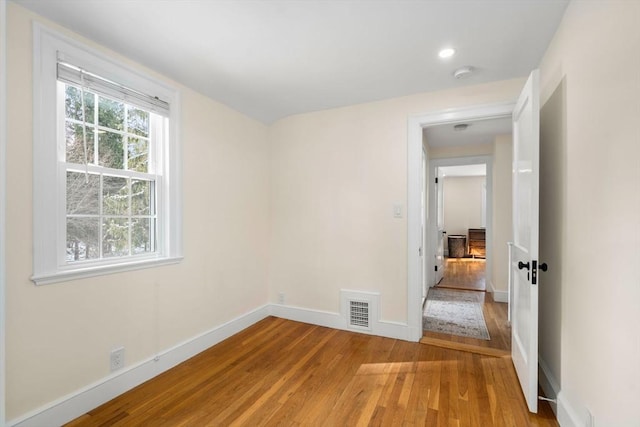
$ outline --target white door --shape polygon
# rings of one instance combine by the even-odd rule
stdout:
[[[440,168],[436,168],[436,220],[437,228],[436,232],[437,243],[435,257],[435,283],[436,285],[442,280],[444,271],[444,239],[446,236],[446,232],[444,229],[444,214],[443,179],[443,175]]]
[[[539,180],[539,72],[534,70],[527,81],[513,112],[513,241],[511,259],[511,289],[513,297],[512,313],[512,359],[530,412],[537,412],[538,382],[538,234]]]

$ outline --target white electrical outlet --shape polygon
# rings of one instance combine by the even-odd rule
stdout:
[[[285,302],[285,294],[283,292],[279,292],[278,295],[278,304],[284,304]]]
[[[111,351],[110,356],[110,368],[111,372],[113,372],[123,368],[124,366],[124,347],[120,347]]]

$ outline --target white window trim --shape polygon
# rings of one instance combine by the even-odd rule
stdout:
[[[33,275],[31,279],[36,285],[40,285],[177,263],[182,259],[182,191],[181,150],[179,138],[180,97],[177,89],[113,61],[103,54],[81,43],[34,22],[33,33],[34,40],[33,53],[33,201]],[[57,178],[59,173],[57,131],[57,78],[56,71],[58,58],[61,54],[66,61],[90,70],[99,70],[102,76],[116,82],[159,97],[170,104],[170,124],[168,145],[161,150],[169,155],[163,157],[162,204],[157,207],[158,215],[163,217],[158,226],[159,247],[157,252],[147,257],[105,260],[87,265],[78,264],[68,265],[62,263],[57,255],[65,239],[58,234],[59,213],[65,211],[65,198],[61,196]]]

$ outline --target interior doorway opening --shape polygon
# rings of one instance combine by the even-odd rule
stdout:
[[[443,166],[436,166],[435,174],[437,178],[435,203],[436,241],[436,258],[434,287],[484,292],[486,288],[486,241],[487,219],[487,165],[483,163],[465,165]]]
[[[506,264],[494,263],[494,251],[507,250],[506,242],[496,242],[494,235],[494,166],[510,168],[510,159],[506,156],[494,157],[499,138],[510,140],[512,132],[510,114],[499,117],[469,119],[464,121],[466,130],[475,129],[475,132],[466,133],[455,130],[461,122],[452,122],[423,127],[423,146],[428,158],[428,175],[425,180],[427,203],[425,218],[427,241],[423,270],[427,276],[428,290],[423,309],[423,340],[449,347],[463,344],[475,349],[483,349],[507,355],[510,350],[510,331],[506,304],[507,292],[502,293],[492,285],[493,269],[496,264],[506,268]],[[444,304],[446,309],[436,316],[433,311]],[[511,223],[497,226],[511,228]],[[506,187],[499,187],[498,191],[504,193]],[[440,326],[434,328],[434,317]]]

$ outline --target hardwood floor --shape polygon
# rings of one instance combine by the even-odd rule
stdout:
[[[445,268],[442,280],[437,285],[436,287],[469,290],[486,291],[485,276],[485,267],[486,263],[484,259],[464,258],[445,258]]]
[[[483,313],[489,334],[491,339],[487,340],[477,339],[448,334],[424,331],[422,342],[427,344],[443,346],[448,348],[459,349],[465,349],[468,351],[477,351],[482,354],[504,355],[510,354],[511,334],[511,329],[508,321],[507,304],[495,302],[492,297],[492,293],[478,292],[483,301]],[[497,350],[494,352],[490,351],[489,349]]]
[[[433,346],[337,330],[270,317],[264,320],[72,422],[68,426],[330,426],[558,426],[548,405],[544,402],[538,415],[528,413],[510,359],[506,357],[492,357]]]
[[[477,352],[481,354],[500,356],[510,354],[511,336],[511,330],[508,321],[507,304],[495,302],[491,293],[484,292],[485,286],[485,260],[469,258],[447,258],[444,277],[436,287],[457,290],[477,291],[483,302],[483,314],[491,340],[476,339],[447,334],[424,331],[422,343],[454,349]]]

